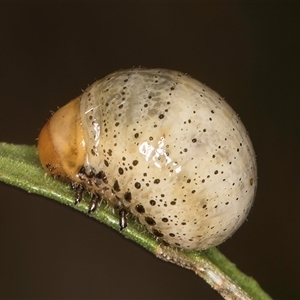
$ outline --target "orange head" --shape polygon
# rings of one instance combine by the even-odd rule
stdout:
[[[71,101],[56,112],[47,122],[41,130],[38,140],[38,152],[41,163],[44,169],[50,174],[62,180],[69,180],[76,181],[77,175],[80,169],[84,164],[86,154],[86,150],[82,126],[80,119],[80,97]]]

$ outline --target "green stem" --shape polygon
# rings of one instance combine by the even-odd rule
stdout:
[[[256,281],[241,272],[215,248],[199,252],[193,251],[186,251],[161,245],[162,244],[130,215],[128,218],[128,227],[121,232],[122,234],[145,248],[161,259],[174,263],[180,266],[194,271],[197,275],[201,277],[216,290],[226,299],[271,299],[260,287]],[[84,201],[75,206],[74,203],[74,194],[68,185],[53,179],[45,174],[39,162],[35,146],[17,145],[13,145],[4,143],[0,143],[0,181],[19,187],[29,192],[41,195],[50,198],[87,214],[88,206],[88,196],[84,197]],[[112,208],[103,202],[94,213],[88,215],[113,228],[119,231],[119,221],[117,216]]]

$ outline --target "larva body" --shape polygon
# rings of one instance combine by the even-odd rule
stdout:
[[[47,123],[40,134],[38,147],[42,164],[49,173],[64,180],[70,180],[74,184],[104,199],[115,207],[124,208],[133,214],[150,232],[171,245],[182,248],[200,250],[220,244],[233,234],[246,218],[253,202],[257,183],[255,155],[251,142],[243,125],[234,111],[218,94],[203,84],[180,72],[161,69],[133,69],[115,72],[89,86],[83,94],[58,111]]]

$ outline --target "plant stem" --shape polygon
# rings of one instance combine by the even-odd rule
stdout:
[[[225,257],[215,247],[201,252],[193,251],[187,251],[163,245],[131,216],[128,216],[128,226],[120,233],[137,243],[161,259],[194,271],[197,275],[201,277],[226,299],[271,299],[260,287],[256,281],[241,272]],[[88,208],[88,197],[84,196],[84,201],[75,206],[74,203],[74,195],[69,186],[56,180],[45,174],[39,162],[35,146],[17,145],[13,145],[4,143],[0,143],[0,181],[19,187],[31,193],[42,195],[62,203],[87,214]],[[118,217],[112,208],[104,203],[102,203],[99,208],[89,216],[119,231],[119,222]]]

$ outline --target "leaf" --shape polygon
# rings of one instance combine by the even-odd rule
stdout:
[[[131,216],[128,216],[128,226],[120,233],[122,234],[145,248],[161,259],[174,263],[182,267],[193,270],[196,274],[205,280],[226,299],[271,299],[260,287],[258,283],[253,279],[240,272],[226,257],[222,255],[218,249],[214,248],[199,252],[195,251],[187,251],[163,245]],[[86,194],[83,201],[75,206],[74,203],[74,193],[67,184],[58,181],[45,174],[39,162],[37,151],[35,146],[20,145],[15,145],[4,143],[0,143],[0,180],[6,183],[23,189],[29,192],[41,195],[50,198],[87,214],[88,208],[88,198]],[[119,231],[119,220],[113,209],[103,202],[98,209],[93,213],[88,215],[109,226]]]

